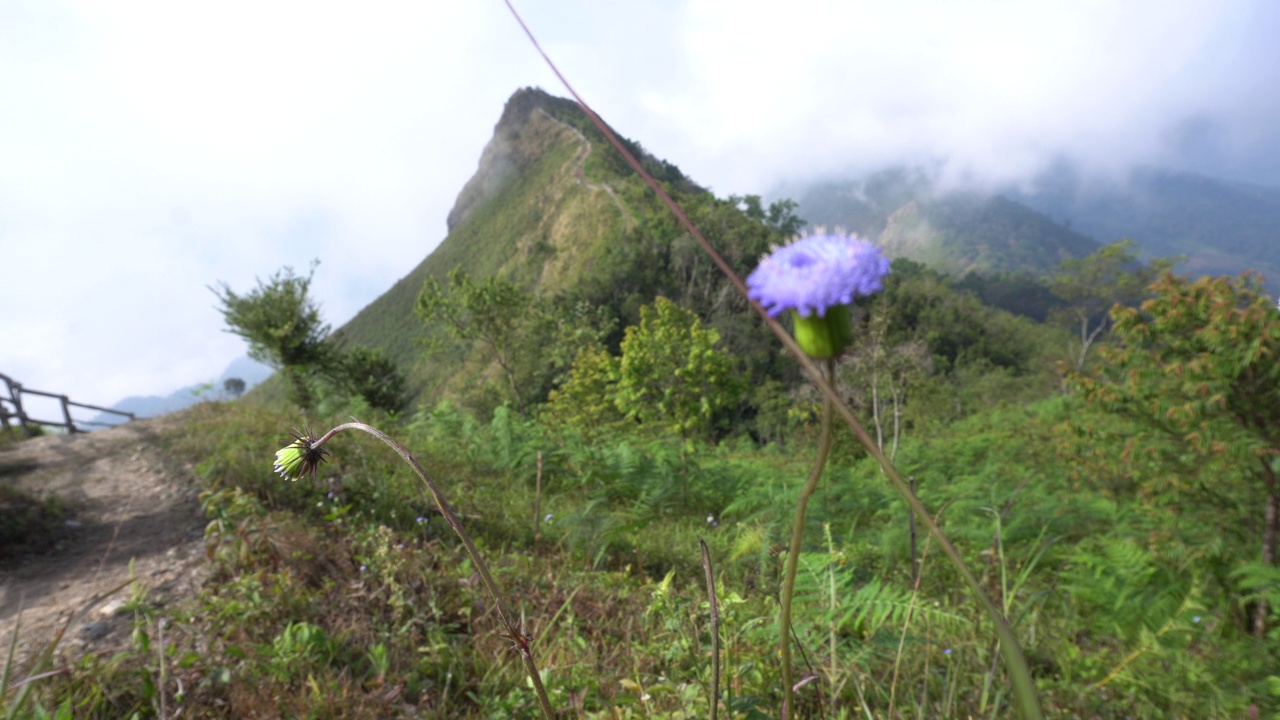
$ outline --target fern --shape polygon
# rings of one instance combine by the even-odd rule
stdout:
[[[957,633],[972,629],[973,620],[917,598],[913,604],[911,589],[893,585],[879,578],[872,578],[855,588],[854,571],[829,552],[800,554],[800,567],[804,572],[798,576],[796,596],[799,601],[815,609],[828,607],[831,588],[829,573],[834,573],[837,601],[834,617],[828,617],[842,633],[871,637],[886,627],[900,628],[908,622],[927,622],[936,630],[946,633]]]

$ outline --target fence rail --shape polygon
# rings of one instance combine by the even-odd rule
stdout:
[[[0,426],[6,429],[11,427],[10,421],[14,419],[28,437],[34,433],[34,426],[44,425],[67,428],[69,433],[85,432],[78,426],[101,425],[110,425],[110,423],[74,420],[71,414],[71,407],[77,407],[124,416],[131,420],[137,419],[134,413],[72,401],[65,395],[29,389],[6,375],[0,373],[0,381],[3,381],[8,391],[8,397],[0,396]],[[52,398],[60,401],[64,421],[43,420],[30,417],[23,407],[22,398],[25,394]]]

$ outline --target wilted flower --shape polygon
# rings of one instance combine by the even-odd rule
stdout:
[[[286,479],[295,480],[308,473],[314,478],[319,464],[324,461],[328,451],[315,445],[317,439],[310,431],[304,432],[296,428],[291,433],[294,441],[277,452],[273,470]]]
[[[816,358],[831,358],[839,354],[853,339],[849,307],[855,297],[869,295],[882,289],[890,264],[877,247],[865,240],[841,233],[829,234],[820,231],[776,249],[763,259],[747,279],[750,298],[757,300],[773,317],[788,309],[794,312],[796,340],[807,354]]]

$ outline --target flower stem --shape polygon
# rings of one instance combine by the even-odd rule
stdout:
[[[427,488],[442,515],[463,543],[478,573],[493,598],[499,618],[506,631],[505,636],[511,639],[520,653],[527,673],[535,689],[544,717],[548,720],[554,719],[554,713],[529,646],[530,639],[524,633],[518,621],[504,603],[498,587],[481,555],[443,494],[409,451],[394,440],[376,428],[360,422],[353,422],[338,425],[312,444],[312,448],[318,448],[338,433],[347,430],[359,430],[374,436],[389,446],[407,462]]]
[[[830,398],[825,397],[818,451],[813,467],[797,501],[796,514],[787,557],[780,601],[780,613],[779,622],[784,699],[781,717],[785,720],[789,719],[793,706],[793,686],[790,647],[792,601],[808,501],[814,492],[824,470],[831,448],[833,435],[832,430],[833,404]],[[834,381],[835,360],[830,358],[827,362],[828,376]]]

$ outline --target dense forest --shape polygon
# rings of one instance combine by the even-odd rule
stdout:
[[[113,658],[88,657],[41,681],[20,717],[157,717],[164,700],[187,717],[538,717],[539,708],[519,650],[531,645],[550,701],[562,718],[776,718],[783,698],[777,629],[779,590],[798,496],[822,433],[822,398],[748,304],[575,107],[517,94],[498,128],[510,147],[503,172],[465,190],[444,246],[348,326],[330,334],[308,293],[310,277],[283,271],[246,293],[220,288],[227,321],[284,379],[233,401],[192,407],[165,442],[200,475],[212,577],[194,607],[159,607],[137,597],[134,649]],[[1275,558],[1280,498],[1280,314],[1255,277],[1178,277],[1165,262],[1140,263],[1132,243],[1067,254],[1047,272],[1018,272],[996,262],[959,276],[905,257],[894,260],[881,291],[852,304],[853,341],[836,366],[836,391],[903,475],[1013,629],[1047,717],[1093,718],[1280,717],[1280,575]],[[993,625],[867,449],[839,430],[804,525],[793,608],[794,717],[954,718],[1018,716]],[[794,202],[715,196],[629,142],[729,264],[742,275],[805,228]],[[327,443],[327,460],[297,481],[278,478],[269,461],[298,434],[319,435],[355,416],[396,438],[422,463],[475,542],[524,629],[508,634],[471,556],[411,469],[375,439],[347,433]]]

